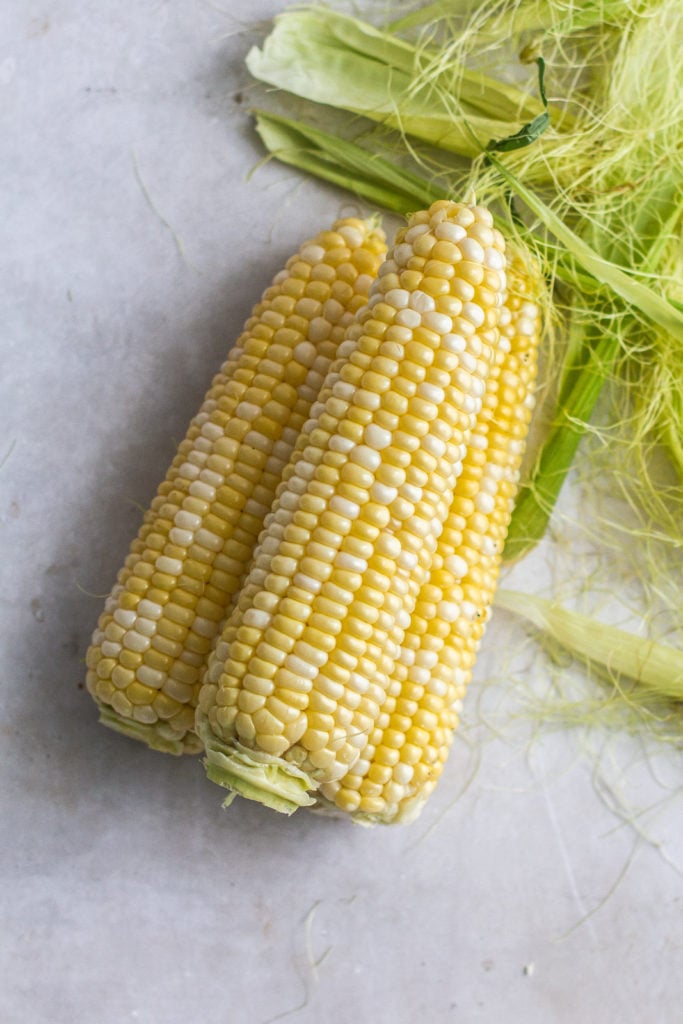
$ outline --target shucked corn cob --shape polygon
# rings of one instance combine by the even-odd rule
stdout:
[[[87,687],[99,706],[103,723],[173,754],[202,749],[194,730],[194,710],[209,650],[249,566],[257,537],[297,438],[353,315],[364,303],[385,251],[383,233],[371,222],[345,218],[303,245],[266,291],[214,381],[146,515],[98,623],[87,656]]]
[[[459,705],[472,673],[476,654],[491,612],[506,534],[517,490],[520,467],[533,408],[540,326],[538,298],[539,276],[516,255],[508,257],[507,296],[499,317],[500,338],[480,413],[470,439],[452,502],[437,547],[428,583],[423,586],[394,667],[391,686],[374,727],[358,760],[341,780],[322,784],[318,794],[320,801],[350,813],[359,820],[391,822],[412,820],[433,790],[445,764],[458,720]]]
[[[506,460],[507,430],[517,431],[517,406],[503,409],[515,387],[496,370],[501,351],[499,325],[506,289],[504,243],[486,209],[442,201],[413,217],[381,269],[369,303],[351,329],[286,472],[239,600],[211,656],[197,716],[210,778],[236,792],[287,812],[325,800],[370,821],[403,817],[404,804],[427,792],[455,720],[452,705],[461,695],[477,641],[476,631],[462,638],[462,623],[485,615],[495,580],[486,559],[498,559],[509,509],[509,488],[490,494],[463,473],[470,451],[482,452],[487,433],[499,442],[488,454],[491,466],[501,463],[514,489],[513,470]],[[429,705],[431,679],[436,698],[444,705],[441,721]],[[482,469],[478,478],[498,482],[498,471]],[[495,404],[501,424],[484,412]],[[510,329],[511,316],[503,312],[503,331]],[[422,709],[414,689],[428,696]],[[426,726],[439,731],[436,747]],[[492,370],[498,383],[486,390]]]

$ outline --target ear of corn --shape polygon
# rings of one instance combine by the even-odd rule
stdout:
[[[523,429],[516,413],[526,386],[498,362],[512,341],[499,345],[499,320],[503,311],[503,334],[523,335],[520,318],[502,310],[506,287],[504,242],[486,209],[442,201],[412,217],[382,268],[368,304],[347,337],[288,466],[238,602],[212,654],[198,709],[198,730],[206,746],[208,776],[231,791],[290,813],[299,806],[329,803],[368,821],[401,818],[407,805],[429,792],[456,719],[452,704],[462,693],[490,600],[514,482],[514,467],[505,461],[508,449],[518,459]],[[510,485],[486,491],[508,475]],[[430,678],[439,712],[430,705]],[[428,696],[421,708],[414,689]],[[402,747],[411,755],[400,768]]]
[[[500,340],[479,415],[471,436],[444,527],[439,539],[429,580],[423,585],[394,667],[391,686],[379,717],[357,762],[342,779],[321,785],[318,798],[323,805],[346,811],[361,823],[410,821],[417,815],[434,788],[444,767],[458,721],[460,706],[491,611],[507,530],[517,489],[524,446],[533,408],[540,326],[537,273],[516,254],[508,256],[507,297],[499,317]]]
[[[194,710],[209,651],[249,567],[256,541],[294,446],[351,318],[364,303],[385,251],[383,235],[373,222],[343,219],[302,246],[264,294],[210,388],[148,510],[100,618],[87,654],[87,687],[100,708],[102,723],[170,753],[197,752],[202,747],[194,732]]]

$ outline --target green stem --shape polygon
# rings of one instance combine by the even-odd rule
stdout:
[[[556,418],[545,438],[528,481],[522,486],[515,505],[504,550],[504,559],[512,561],[520,558],[538,542],[544,534],[556,502],[605,381],[609,374],[619,350],[619,338],[612,333],[601,333],[594,327],[588,329],[582,349],[583,365],[574,365],[566,375],[557,408]]]

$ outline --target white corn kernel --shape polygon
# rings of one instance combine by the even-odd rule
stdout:
[[[162,573],[166,573],[172,576],[179,576],[182,572],[183,567],[181,560],[162,555],[157,558],[155,564],[157,569]]]
[[[397,312],[395,321],[398,325],[406,327],[410,329],[414,329],[420,326],[422,319],[421,315],[416,310],[408,308],[402,308]]]
[[[179,528],[190,530],[195,530],[201,526],[202,521],[200,516],[185,510],[179,510],[175,516],[174,521]]]
[[[386,302],[393,306],[398,310],[403,310],[408,306],[410,298],[410,293],[405,289],[398,289],[394,288],[386,292],[384,298]]]
[[[416,290],[411,294],[410,301],[410,307],[424,316],[426,314],[435,310],[435,302],[432,296],[420,290]]]
[[[485,515],[489,515],[495,509],[495,502],[493,497],[489,494],[482,490],[475,496],[475,506],[479,512]]]
[[[322,262],[325,256],[325,249],[320,245],[313,243],[302,248],[300,255],[302,260],[312,265]]]
[[[365,442],[369,447],[380,451],[386,448],[391,444],[392,436],[390,432],[375,423],[370,423],[365,429],[364,434]]]
[[[125,629],[129,629],[136,623],[137,615],[135,611],[117,608],[113,615],[113,620]]]
[[[465,228],[450,221],[442,221],[434,230],[435,238],[458,244],[466,236],[466,232]]]
[[[453,323],[451,317],[433,310],[430,310],[422,314],[422,321],[424,326],[440,335],[447,335],[452,331]]]
[[[465,302],[463,306],[462,315],[476,327],[480,327],[484,323],[485,315],[480,306],[472,302]]]

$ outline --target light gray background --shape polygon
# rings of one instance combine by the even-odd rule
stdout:
[[[527,696],[552,686],[550,666],[509,616],[497,614],[489,632],[462,730],[440,787],[419,821],[409,827],[367,830],[303,814],[286,819],[241,801],[223,812],[220,791],[206,781],[199,761],[157,755],[102,728],[82,684],[87,640],[132,533],[211,377],[260,292],[301,241],[356,204],[272,161],[249,175],[263,155],[246,112],[252,95],[242,63],[256,22],[286,6],[271,0],[133,2],[129,0],[5,0],[0,10],[0,355],[1,733],[0,1021],[4,1024],[163,1024],[295,1021],[299,1024],[447,1024],[673,1023],[680,1019],[681,899],[680,767],[674,755],[625,736],[549,729],[533,718]],[[515,570],[515,585],[533,588],[546,572],[547,546]]]

